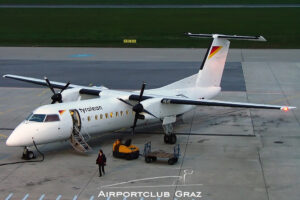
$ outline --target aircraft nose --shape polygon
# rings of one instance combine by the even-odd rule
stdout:
[[[32,141],[31,137],[26,134],[26,131],[24,132],[25,127],[21,124],[11,133],[11,134],[6,141],[6,145],[9,146],[28,146],[32,145]]]
[[[17,140],[19,140],[15,133],[13,132],[8,138],[6,141],[6,145],[9,146],[19,146],[19,141]]]

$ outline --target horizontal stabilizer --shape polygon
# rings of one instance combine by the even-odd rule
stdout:
[[[232,35],[216,34],[194,34],[189,32],[185,34],[190,37],[201,38],[222,38],[227,39],[242,40],[259,41],[268,41],[262,36],[248,36]]]

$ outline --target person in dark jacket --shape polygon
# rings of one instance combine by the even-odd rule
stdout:
[[[104,168],[104,167],[106,164],[106,157],[102,150],[100,148],[96,162],[97,165],[98,163],[99,169],[99,177],[103,176],[102,175],[102,171],[104,176],[105,173]]]

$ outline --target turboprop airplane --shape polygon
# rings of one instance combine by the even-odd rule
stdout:
[[[276,109],[286,111],[295,108],[290,106],[259,104],[213,100],[211,99],[219,94],[221,90],[220,84],[231,40],[267,41],[261,36],[245,36],[214,34],[196,34],[188,33],[187,35],[191,37],[202,38],[212,38],[212,44],[208,49],[198,73],[160,88],[145,90],[146,83],[143,83],[140,91],[126,91],[112,90],[105,87],[90,87],[58,82],[50,81],[45,77],[45,80],[8,74],[3,77],[32,83],[49,87],[53,93],[51,104],[42,106],[36,109],[20,124],[15,129],[6,141],[6,146],[17,146],[24,147],[26,154],[30,158],[34,157],[32,151],[27,151],[28,146],[43,144],[59,141],[69,140],[76,151],[85,152],[92,150],[85,140],[92,135],[115,131],[124,128],[132,128],[132,134],[137,125],[142,125],[161,122],[165,133],[164,138],[164,142],[170,144],[176,143],[176,136],[173,132],[173,125],[177,117],[193,109],[197,106],[214,106],[267,109]],[[54,88],[62,89],[56,94]]]

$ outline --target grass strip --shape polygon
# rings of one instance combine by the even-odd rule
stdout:
[[[112,47],[190,47],[207,47],[209,42],[207,40],[187,38],[183,35],[184,32],[205,33],[217,33],[247,35],[262,35],[266,37],[269,42],[263,43],[255,42],[237,41],[233,42],[233,47],[254,48],[300,48],[300,27],[299,8],[284,8],[230,9],[45,9],[38,9],[2,8],[0,11],[0,45],[5,46],[77,46]],[[123,44],[123,39],[137,39],[137,44]]]

